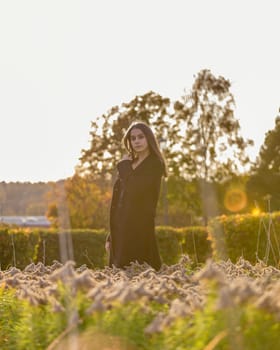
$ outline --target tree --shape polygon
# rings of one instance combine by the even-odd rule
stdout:
[[[133,121],[142,121],[151,126],[158,140],[163,137],[176,143],[176,138],[172,129],[169,123],[170,118],[168,110],[170,103],[169,98],[165,98],[151,91],[143,95],[137,96],[131,101],[112,108],[106,113],[92,122],[90,134],[91,135],[90,148],[86,150],[82,149],[82,154],[80,158],[80,163],[76,171],[81,174],[89,173],[95,176],[95,178],[110,178],[117,163],[120,159],[122,155],[121,142],[126,130]]]
[[[55,203],[49,203],[46,214],[46,216],[49,220],[51,222],[51,226],[55,228],[59,227],[58,226],[58,211],[57,204]]]
[[[123,151],[120,147],[125,131],[132,122],[137,120],[144,121],[152,127],[158,140],[163,139],[167,141],[164,153],[168,165],[169,175],[173,175],[172,182],[178,181],[177,185],[168,190],[168,197],[180,202],[179,197],[171,193],[172,189],[180,187],[182,191],[189,186],[183,181],[190,181],[192,191],[196,190],[197,198],[200,191],[207,197],[207,202],[201,204],[196,202],[195,207],[199,212],[205,203],[212,216],[216,213],[211,197],[214,191],[206,185],[210,182],[219,181],[239,170],[238,166],[247,164],[249,160],[245,153],[245,148],[253,142],[249,140],[244,140],[240,134],[240,127],[238,122],[234,117],[234,99],[230,91],[230,82],[222,77],[217,78],[208,70],[202,70],[197,76],[189,94],[183,97],[182,101],[176,101],[171,106],[169,98],[165,98],[151,91],[141,96],[137,96],[129,102],[114,107],[93,122],[90,133],[91,141],[89,149],[83,150],[77,171],[79,175],[92,174],[100,187],[105,180],[110,179],[116,164],[120,159]],[[191,203],[186,207],[191,208]]]
[[[176,156],[176,146],[181,145],[182,137],[173,126],[175,126],[175,120],[170,118],[170,100],[159,95],[151,91],[141,96],[137,96],[129,102],[111,108],[107,113],[96,119],[92,124],[92,128],[90,132],[91,138],[91,147],[87,150],[82,150],[82,155],[80,159],[80,164],[77,168],[77,173],[83,176],[86,174],[91,174],[100,187],[106,185],[104,179],[110,179],[116,164],[119,160],[123,151],[121,148],[121,142],[125,132],[129,125],[134,121],[143,121],[151,126],[159,142],[165,140],[166,146],[164,150],[164,154],[168,165],[170,175],[178,175],[174,177],[172,183],[178,181],[177,186],[170,186],[168,193],[168,197],[174,199],[177,195],[172,192],[174,187],[176,189],[181,186],[181,193],[187,184],[182,184],[178,171],[180,165]],[[178,215],[178,209],[176,213],[175,206],[169,201],[170,214],[169,215],[170,223],[186,222],[186,214]],[[159,216],[162,224],[165,222],[166,210],[159,205]],[[184,203],[183,208],[189,207],[187,203]],[[161,211],[165,213],[161,216]]]
[[[220,206],[217,194],[216,184],[232,176],[240,171],[242,167],[249,163],[249,159],[245,152],[246,148],[254,143],[250,140],[244,140],[240,133],[240,126],[238,121],[234,116],[235,101],[230,89],[230,82],[223,77],[215,77],[210,70],[204,70],[200,71],[196,77],[191,90],[189,94],[185,94],[182,99],[174,103],[174,118],[176,121],[176,131],[182,135],[182,141],[178,150],[176,158],[180,165],[179,173],[184,175],[185,179],[197,181],[198,195],[201,199],[201,204],[205,225],[209,217],[218,215]]]
[[[178,156],[181,160],[183,167],[182,171],[189,178],[201,179],[205,181],[220,181],[227,176],[239,171],[241,166],[248,164],[249,160],[245,153],[246,147],[254,143],[250,140],[244,140],[240,133],[240,126],[238,121],[234,116],[234,108],[235,104],[233,95],[230,91],[230,82],[222,77],[216,77],[208,70],[203,70],[198,73],[193,85],[191,92],[183,97],[181,101],[176,101],[174,105],[176,124],[176,131],[181,132],[184,136]]]
[[[257,163],[260,172],[264,171],[279,174],[280,172],[280,115],[275,118],[275,125],[274,129],[270,130],[265,134],[265,138],[264,143],[261,147],[258,158]],[[280,114],[280,108],[279,111]]]
[[[82,177],[77,174],[66,180],[65,187],[66,195],[70,216],[71,227],[80,228],[103,228],[108,226],[107,213],[109,206],[110,197],[108,193],[103,194],[100,188],[96,184],[91,177],[87,176]]]
[[[49,195],[49,200],[50,202],[47,214],[53,225],[62,228],[108,228],[108,213],[111,194],[107,191],[103,192],[90,176],[87,175],[82,177],[76,174],[66,180],[55,183],[53,188]]]
[[[254,166],[252,169],[252,175],[249,180],[247,186],[249,194],[250,192],[251,201],[255,201],[257,205],[259,205],[262,210],[280,210],[280,195],[279,191],[280,177],[280,115],[278,115],[275,120],[275,125],[274,129],[270,130],[266,133],[264,142],[260,149],[260,151]]]
[[[201,203],[199,199],[197,185],[195,181],[188,181],[183,178],[178,176],[170,175],[167,180],[165,184],[167,188],[166,193],[168,201],[168,224],[179,227],[188,226],[193,226],[199,223],[197,221],[198,216],[201,216]],[[160,197],[158,209],[158,215],[159,224],[165,224],[165,217],[166,213],[164,193],[164,187],[162,186],[161,196]]]

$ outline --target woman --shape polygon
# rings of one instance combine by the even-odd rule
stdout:
[[[129,155],[125,155],[117,165],[118,173],[118,177],[113,188],[113,194],[110,211],[110,234],[107,238],[105,247],[109,254],[109,265],[122,268],[128,266],[131,262],[136,261],[142,263],[146,262],[155,269],[159,269],[161,265],[161,261],[155,235],[155,222],[156,208],[159,196],[162,175],[166,175],[166,165],[155,137],[149,126],[142,122],[136,122],[129,127],[124,137],[124,144]]]

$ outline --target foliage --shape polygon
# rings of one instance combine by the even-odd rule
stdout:
[[[258,173],[252,175],[248,180],[247,187],[247,191],[249,195],[250,201],[254,207],[262,211],[278,211],[280,208],[280,193],[278,189],[280,181],[280,174],[270,172],[262,171],[264,172],[258,171]]]
[[[79,265],[85,264],[93,268],[99,267],[100,268],[107,264],[107,255],[104,248],[107,231],[103,229],[97,230],[90,229],[78,230],[67,230],[61,231],[56,229],[48,230],[12,229],[14,228],[3,227],[0,231],[0,249],[2,252],[0,261],[2,270],[12,266],[23,268],[31,262],[40,262],[50,265],[54,260],[65,261],[66,257],[70,257]],[[163,262],[167,264],[171,264],[175,263],[179,260],[182,253],[188,254],[197,262],[204,262],[211,254],[210,242],[207,240],[208,234],[206,227],[189,227],[177,229],[176,228],[160,226],[156,228],[156,233]]]
[[[208,233],[207,228],[203,227],[192,227],[176,228],[160,226],[157,229],[157,238],[159,243],[160,253],[162,257],[163,262],[170,265],[178,262],[181,255],[186,253],[191,259],[197,263],[201,263],[206,261],[212,254],[211,247],[211,243],[208,239]]]
[[[47,209],[46,216],[50,222],[52,227],[54,228],[58,228],[58,211],[57,204],[54,202],[49,204]]]
[[[280,212],[275,212],[273,213],[262,213],[257,215],[249,214],[235,215],[227,216],[223,215],[212,220],[209,224],[209,232],[212,243],[213,255],[217,258],[228,259],[228,258],[235,262],[240,256],[254,264],[259,259],[266,261],[264,262],[278,267],[280,259]]]
[[[249,194],[247,188],[247,184],[249,176],[244,174],[242,175],[233,176],[232,178],[217,185],[217,201],[219,206],[219,210],[221,214],[231,215],[236,213],[241,214],[247,213],[253,209],[253,205],[250,201]]]
[[[106,234],[104,230],[83,230],[61,231],[53,229],[38,229],[14,228],[2,227],[0,231],[0,248],[3,253],[0,260],[1,268],[5,269],[11,266],[16,266],[22,269],[31,262],[42,262],[45,264],[50,264],[55,260],[62,260],[65,250],[71,255],[71,247],[68,246],[72,244],[74,248],[73,258],[80,264],[86,264],[100,267],[104,266],[105,259],[105,254],[104,247]]]
[[[11,228],[7,226],[3,225],[0,228],[0,251],[1,249],[0,265],[1,269],[5,269],[11,266],[25,266],[32,261],[37,259],[37,255],[40,239],[38,234],[38,230],[31,231],[28,229]]]
[[[153,92],[149,92],[141,96],[137,96],[129,102],[112,108],[94,121],[90,132],[91,138],[91,147],[87,150],[82,150],[78,172],[90,172],[91,174],[107,176],[113,172],[116,164],[121,157],[122,150],[120,149],[121,141],[127,128],[132,121],[139,120],[146,122],[154,129],[157,138],[167,140],[165,155],[170,173],[177,176],[183,176],[189,179],[197,177],[207,181],[215,179],[219,181],[227,175],[235,173],[239,170],[237,164],[243,165],[247,164],[249,160],[245,153],[247,146],[252,144],[251,140],[244,140],[240,133],[240,127],[238,122],[234,117],[234,98],[230,91],[230,82],[221,76],[217,78],[208,70],[203,70],[198,73],[190,93],[184,97],[182,101],[175,101],[171,107],[169,98],[164,98]]]
[[[277,334],[280,329],[280,325],[276,317],[265,313],[247,305],[239,308],[230,308],[216,311],[211,301],[203,311],[198,311],[193,318],[179,319],[174,325],[166,330],[161,336],[155,337],[153,349],[178,350],[182,350],[186,349],[197,350],[206,349],[209,344],[218,344],[214,347],[209,347],[209,349],[226,350],[240,349],[253,350],[261,350],[266,349],[277,350],[279,346],[279,339]]]
[[[46,196],[52,185],[52,182],[40,182],[36,183],[24,182],[8,182],[10,183],[4,182],[0,182],[0,216],[31,215],[29,216],[38,215],[44,215],[48,206],[48,202]]]
[[[15,343],[13,338],[15,334],[15,328],[16,330],[18,320],[21,313],[22,306],[22,302],[15,298],[15,291],[13,290],[9,291],[5,291],[2,286],[0,289],[0,349],[15,349]]]
[[[210,70],[201,70],[196,77],[190,93],[185,95],[181,101],[176,101],[174,104],[176,127],[177,132],[183,132],[184,137],[180,148],[179,157],[182,168],[182,172],[189,178],[198,178],[208,181],[220,181],[226,177],[240,171],[237,165],[243,166],[247,164],[249,160],[245,153],[247,146],[252,144],[252,140],[244,140],[240,133],[240,126],[238,121],[234,116],[234,98],[230,90],[230,82],[222,77],[215,77]]]
[[[160,201],[160,219],[159,224],[171,224],[175,226],[180,226],[194,223],[197,216],[203,216],[206,224],[209,216],[215,216],[219,213],[212,204],[214,199],[210,190],[213,182],[217,183],[240,171],[241,167],[247,164],[249,160],[245,153],[246,147],[252,144],[252,140],[244,140],[240,133],[240,126],[234,115],[234,99],[230,89],[230,82],[222,77],[216,77],[208,70],[203,70],[198,73],[191,90],[181,101],[175,101],[171,106],[169,98],[165,98],[151,91],[141,96],[137,96],[129,102],[114,107],[93,122],[90,133],[91,137],[91,144],[89,149],[83,150],[77,170],[78,174],[91,174],[96,180],[105,179],[109,180],[122,154],[121,143],[124,133],[132,121],[139,120],[143,121],[150,125],[154,131],[158,140],[166,140],[166,146],[164,152],[171,178],[168,182],[168,223],[167,219],[167,205],[161,205],[165,199]],[[80,212],[80,218],[84,214]]]
[[[270,130],[266,133],[264,142],[261,148],[255,165],[252,170],[252,174],[248,182],[248,190],[253,201],[255,201],[261,210],[275,211],[280,209],[280,195],[279,191],[280,175],[280,115],[275,120],[275,125],[274,129]]]
[[[0,287],[0,347],[4,350],[35,350],[60,348],[67,349],[74,343],[78,348],[89,349],[166,350],[195,350],[208,349],[231,350],[235,349],[258,350],[278,350],[280,345],[279,336],[280,327],[279,316],[279,280],[280,270],[266,266],[263,262],[253,265],[241,258],[236,264],[226,261],[218,263],[209,262],[204,266],[196,265],[185,255],[178,264],[166,267],[157,272],[143,265],[133,264],[126,270],[113,269],[95,270],[80,267],[75,269],[72,262],[47,266],[30,264],[23,272],[14,268],[1,272]]]
[[[170,103],[169,99],[161,96],[152,91],[143,95],[137,96],[129,102],[111,108],[108,112],[97,118],[92,122],[90,134],[91,136],[91,144],[89,150],[82,150],[81,161],[80,166],[76,168],[79,173],[89,173],[98,178],[103,177],[108,179],[108,175],[112,175],[117,162],[120,160],[122,152],[121,145],[124,134],[129,125],[134,121],[142,121],[147,123],[153,128],[155,133],[158,138],[168,134],[172,131],[167,123],[168,114],[167,109]]]
[[[67,314],[53,312],[51,305],[46,305],[32,306],[29,301],[19,299],[13,289],[6,289],[1,286],[0,291],[0,348],[4,350],[22,350],[31,349],[29,350],[45,349],[48,344],[67,326]]]
[[[265,171],[270,171],[273,173],[280,173],[280,114],[275,120],[275,125],[274,129],[270,130],[266,133],[264,143],[261,147],[259,154],[258,161],[258,167],[260,172]]]
[[[106,215],[108,211],[110,199],[109,191],[102,194],[101,190],[93,180],[88,176],[82,177],[76,174],[72,178],[66,179],[65,188],[70,217],[70,225],[74,228],[102,228],[108,226]]]
[[[18,214],[39,213],[39,206],[43,206],[54,227],[66,229],[73,228],[108,228],[109,204],[111,196],[112,181],[116,175],[115,168],[124,151],[121,147],[124,132],[133,121],[142,120],[151,126],[159,142],[165,141],[164,153],[167,163],[170,177],[167,182],[168,193],[167,194],[168,206],[162,202],[167,202],[163,193],[159,205],[159,213],[158,224],[170,224],[174,226],[192,225],[197,223],[196,218],[203,216],[206,224],[208,217],[218,215],[221,204],[213,205],[217,201],[213,189],[219,183],[240,170],[240,167],[248,162],[245,152],[248,145],[253,143],[249,140],[244,140],[240,135],[240,126],[234,115],[234,99],[230,89],[230,82],[222,77],[216,77],[208,70],[201,70],[197,75],[190,91],[182,100],[171,103],[169,98],[160,95],[152,91],[136,96],[132,100],[113,107],[92,122],[90,133],[90,147],[81,151],[80,163],[73,177],[53,183],[48,183],[48,196],[39,204],[37,199],[28,205],[29,209],[24,211],[20,203],[27,198],[21,193],[21,200],[14,200],[14,194],[19,188],[18,184],[14,184],[13,194],[1,183],[0,190],[1,213],[8,213],[8,203],[13,201],[16,208],[13,212]],[[34,184],[34,188],[42,188],[41,184]]]
[[[164,179],[165,183],[162,183],[162,189],[157,212],[157,221],[158,225],[166,224],[165,217],[166,205],[167,207],[168,221],[168,225],[176,227],[194,226],[200,224],[197,219],[197,217],[201,216],[201,204],[199,192],[199,187],[197,181],[187,181],[184,177],[180,176],[170,175],[168,179]],[[167,196],[167,206],[165,201],[164,195]],[[164,193],[164,186],[166,186],[166,193]]]
[[[112,190],[111,187],[99,186],[96,181],[90,175],[82,175],[75,174],[74,176],[65,180],[53,184],[53,188],[48,195],[49,207],[46,215],[52,223],[52,227],[60,228],[65,227],[77,229],[84,228],[96,229],[103,228],[108,229],[109,223],[109,210]],[[201,215],[200,185],[195,180],[190,182],[182,177],[171,175],[167,179],[163,179],[161,189],[156,219],[157,225],[169,225],[177,227],[192,226],[199,223],[196,218]],[[168,222],[165,220],[168,215]]]
[[[108,215],[111,196],[110,191],[101,189],[96,183],[90,175],[82,176],[76,174],[71,177],[63,181],[58,182],[53,185],[53,189],[48,193],[50,204],[47,212],[47,216],[52,223],[53,227],[65,228],[69,228],[69,227],[82,229],[87,228],[99,229],[108,227]]]
[[[178,228],[167,226],[157,226],[156,231],[160,252],[163,262],[169,265],[177,263],[182,254],[187,254],[197,263],[202,263],[212,256],[219,258],[230,259],[234,262],[241,256],[253,263],[261,259],[270,264],[278,266],[280,259],[279,243],[280,239],[280,212],[254,215],[250,214],[224,215],[211,220],[208,227],[186,227]],[[54,260],[63,261],[71,257],[80,265],[85,264],[91,267],[103,267],[108,262],[104,247],[107,231],[103,230],[37,230],[3,227],[0,232],[0,248],[2,252],[0,262],[2,270],[12,265],[22,268],[31,262],[42,262],[50,265]]]

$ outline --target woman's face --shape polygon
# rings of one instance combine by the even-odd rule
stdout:
[[[133,128],[130,133],[130,140],[132,148],[136,153],[140,153],[145,152],[149,150],[148,143],[147,139],[145,135],[141,130],[137,128]]]

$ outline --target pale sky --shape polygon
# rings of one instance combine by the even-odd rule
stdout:
[[[91,121],[113,106],[129,101],[135,96],[152,90],[174,101],[191,89],[195,74],[206,67],[216,75],[221,75],[232,82],[232,89],[237,105],[235,116],[240,121],[242,135],[255,140],[255,145],[250,154],[256,155],[267,131],[274,127],[274,121],[280,106],[280,27],[278,1],[238,0],[99,0],[0,0],[0,109],[1,127],[0,148],[1,170],[0,181],[53,181],[73,175],[82,148],[88,148]]]

